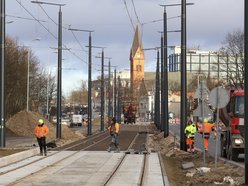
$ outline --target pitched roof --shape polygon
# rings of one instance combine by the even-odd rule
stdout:
[[[143,78],[142,81],[140,85],[140,96],[147,96],[148,94],[144,80]]]
[[[137,24],[134,37],[132,46],[131,51],[130,57],[133,58],[135,55],[138,49],[139,48],[143,49],[141,38],[141,36],[138,25]]]

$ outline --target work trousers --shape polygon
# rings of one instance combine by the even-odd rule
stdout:
[[[194,137],[187,137],[186,139],[187,151],[190,152],[194,152]]]
[[[44,151],[45,155],[47,153],[46,144],[46,137],[40,137],[42,138],[37,138],[38,143],[40,150],[41,155]]]
[[[112,136],[111,142],[109,146],[111,148],[112,148],[113,144],[116,149],[120,148],[119,147],[118,141],[119,135],[118,134],[114,134],[110,136]]]

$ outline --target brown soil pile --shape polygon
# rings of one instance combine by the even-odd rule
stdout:
[[[163,138],[163,133],[158,133],[149,137],[148,147],[156,151],[160,151],[163,158],[165,167],[169,182],[171,186],[203,185],[213,185],[220,184],[229,185],[233,182],[233,185],[242,185],[244,182],[244,169],[234,165],[229,164],[219,160],[216,168],[215,165],[215,160],[206,153],[205,164],[203,160],[203,155],[201,152],[189,153],[180,150],[178,140],[171,135],[167,138]],[[193,162],[194,167],[186,170],[182,169],[182,163]],[[210,168],[210,172],[204,173],[198,169],[202,167]]]
[[[49,128],[49,132],[47,137],[47,141],[51,141],[55,139],[56,137],[56,129],[55,125],[51,123],[38,113],[22,111],[16,114],[7,121],[6,125],[8,133],[7,135],[12,135],[10,136],[18,135],[16,136],[34,137],[34,128],[35,128],[37,124],[39,119],[43,119],[48,127]],[[62,125],[62,140],[71,141],[75,141],[73,140],[79,139],[79,136],[72,131],[71,129],[66,126]]]

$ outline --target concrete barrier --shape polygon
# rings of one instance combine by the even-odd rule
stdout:
[[[27,158],[33,156],[37,154],[39,154],[40,151],[39,148],[35,148],[28,150],[17,153],[11,155],[5,156],[0,158],[0,167],[3,167],[9,164],[17,162]]]

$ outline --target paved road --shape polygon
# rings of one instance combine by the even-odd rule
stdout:
[[[209,141],[209,153],[211,156],[215,156],[216,142],[217,141],[213,139],[213,136],[212,133]],[[195,136],[195,147],[199,149],[203,149],[203,141],[201,135],[197,132]],[[180,139],[180,124],[170,124],[169,128],[171,132],[172,132],[178,136]],[[218,154],[220,154],[220,146],[218,143]]]

